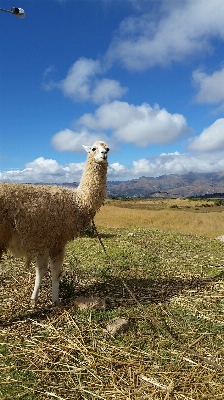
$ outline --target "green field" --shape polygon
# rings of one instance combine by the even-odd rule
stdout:
[[[223,233],[220,222],[224,213],[216,204],[206,207],[196,203],[189,205],[183,201],[150,204],[136,202],[106,203],[96,219],[97,227],[102,239],[103,248],[97,236],[89,231],[68,246],[64,266],[64,271],[60,286],[61,306],[51,308],[51,289],[50,272],[44,279],[37,308],[31,309],[30,298],[34,283],[35,268],[25,269],[24,262],[8,255],[0,262],[0,399],[44,400],[48,399],[75,400],[87,399],[152,400],[185,399],[189,400],[204,399],[209,400],[224,399],[224,243],[214,238]],[[79,296],[98,297],[105,300],[106,309],[96,309],[78,310],[73,301]],[[128,329],[113,336],[106,334],[105,329],[109,321],[115,317],[123,317],[129,322]]]

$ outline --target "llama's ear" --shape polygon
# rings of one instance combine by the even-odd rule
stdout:
[[[86,151],[88,154],[91,150],[91,146],[88,146],[82,145],[83,147]]]

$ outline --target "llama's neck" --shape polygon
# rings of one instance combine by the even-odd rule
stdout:
[[[93,217],[98,209],[100,208],[105,198],[106,192],[106,182],[107,176],[106,178],[108,163],[97,163],[92,159],[88,159],[85,170],[82,177],[81,181],[77,189],[77,194],[83,207],[87,208],[89,214]]]

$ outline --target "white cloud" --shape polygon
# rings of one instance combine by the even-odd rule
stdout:
[[[201,134],[192,141],[188,147],[190,151],[191,150],[201,152],[210,152],[224,150],[224,118],[221,118],[216,120],[213,124],[203,130]]]
[[[217,103],[223,100],[224,100],[224,84],[223,86],[224,78],[224,66],[221,70],[217,71],[210,75],[208,75],[200,70],[197,70],[193,72],[193,79],[195,83],[199,86],[199,90],[197,94],[196,99],[199,103]]]
[[[98,140],[102,140],[106,142],[109,146],[110,141],[106,136],[105,134],[90,133],[85,129],[84,129],[79,132],[75,132],[69,129],[64,129],[53,136],[51,140],[51,143],[56,150],[63,152],[63,151],[81,153],[79,152],[83,152],[83,148],[82,145],[90,145],[96,141]]]
[[[185,118],[180,114],[171,114],[164,109],[160,109],[158,105],[153,108],[146,103],[139,106],[132,105],[125,102],[115,101],[111,103],[102,105],[96,110],[95,114],[85,114],[76,122],[88,129],[103,131],[112,130],[114,137],[120,141],[128,143],[133,143],[137,146],[144,147],[151,143],[162,144],[167,144],[176,140],[189,131]]]
[[[81,58],[73,64],[73,65],[69,70],[65,79],[62,80],[58,85],[66,96],[71,97],[76,100],[76,99],[84,101],[89,99],[91,95],[90,90],[91,80],[96,74],[100,72],[100,62],[96,60]]]
[[[98,104],[107,103],[111,101],[111,99],[116,99],[122,97],[122,96],[127,90],[127,88],[122,88],[119,82],[114,80],[104,78],[100,80],[96,80],[94,86],[95,86],[92,91],[92,99],[93,103]]]
[[[38,182],[49,183],[55,183],[72,182],[80,179],[84,168],[84,163],[76,163],[78,164],[71,163],[64,167],[57,163],[57,161],[50,159],[44,159],[43,157],[39,157],[33,161],[26,164],[25,169],[21,170],[12,170],[0,173],[0,181],[6,181],[32,183]]]
[[[224,152],[219,152],[219,154],[210,153],[193,155],[189,154],[180,154],[177,152],[170,154],[162,154],[157,157],[152,157],[148,159],[142,159],[133,162],[132,177],[149,176],[160,176],[166,174],[180,174],[190,172],[206,173],[207,172],[223,172],[224,166]]]
[[[65,96],[69,97],[75,101],[89,101],[98,104],[110,101],[115,98],[120,98],[127,90],[127,88],[122,87],[118,81],[104,78],[100,79],[99,76],[104,73],[103,68],[100,61],[85,58],[81,58],[75,62],[69,70],[65,79],[64,79],[59,82],[50,81],[44,84],[45,90],[52,90],[53,88],[57,88],[61,90]],[[44,75],[48,75],[51,70],[47,69]]]
[[[66,169],[62,168],[55,160],[49,159],[44,159],[43,157],[39,157],[33,161],[26,164],[26,170],[28,171],[35,170],[35,171],[38,175],[39,173],[58,174],[58,175],[63,174]]]
[[[133,162],[133,175],[140,176],[144,175],[145,176],[160,176],[166,174],[179,174],[190,171],[195,168],[197,169],[197,158],[193,159],[192,156],[185,154],[181,155],[177,152],[171,154],[164,154],[164,153],[157,157],[146,159],[142,159]]]
[[[224,151],[220,151],[215,153],[206,153],[193,155],[189,154],[181,154],[177,152],[165,154],[164,153],[154,157],[144,158],[134,161],[132,166],[128,167],[117,162],[110,164],[108,170],[108,181],[124,180],[136,178],[143,176],[160,176],[166,174],[180,174],[190,172],[223,172],[224,168]],[[85,162],[77,163],[70,163],[65,166],[60,165],[56,160],[48,160],[40,157],[35,160],[27,164],[23,170],[13,170],[0,173],[0,181],[38,183],[52,183],[79,182],[85,167]]]
[[[109,164],[108,171],[108,180],[125,180],[127,177],[127,180],[130,176],[130,170],[126,167],[118,162],[114,162],[116,163]]]
[[[44,183],[58,183],[79,181],[83,172],[86,163],[71,163],[64,167],[56,162],[58,161],[50,159],[45,159],[42,157],[40,157],[35,160],[26,164],[24,170],[12,170],[0,173],[0,181],[12,182],[37,183],[43,182]]]
[[[149,12],[139,16],[132,16],[123,20],[108,50],[106,57],[108,63],[112,63],[117,60],[121,62],[123,66],[131,70],[143,70],[154,65],[166,65],[171,62],[184,60],[188,55],[204,52],[212,51],[212,39],[216,37],[224,40],[224,26],[223,22],[224,8],[224,2],[217,0],[210,1],[200,0],[186,0],[182,2],[169,2],[163,0],[161,9],[155,14],[154,9],[151,13],[151,1],[149,4]]]

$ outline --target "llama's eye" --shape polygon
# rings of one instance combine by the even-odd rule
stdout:
[[[95,146],[94,148],[93,146],[92,151],[95,152],[96,150]]]
[[[109,152],[110,148],[109,150],[109,147],[106,147],[106,151]]]

